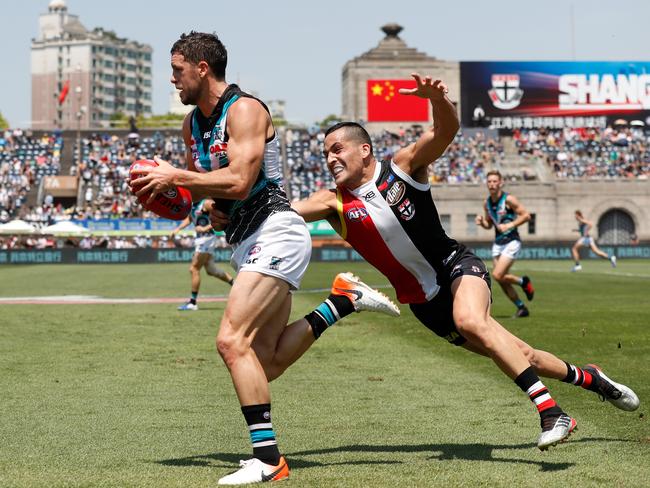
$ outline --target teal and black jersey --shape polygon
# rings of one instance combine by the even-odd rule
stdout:
[[[240,242],[253,233],[271,214],[292,210],[283,188],[283,180],[278,137],[275,133],[265,144],[264,157],[259,174],[247,198],[243,200],[214,199],[217,208],[228,214],[230,222],[225,231],[227,241],[232,245]],[[206,118],[197,107],[193,110],[190,121],[192,161],[195,169],[200,172],[209,172],[228,166],[227,148],[228,144],[227,116],[229,108],[241,97],[256,98],[240,90],[237,85],[232,84],[228,86],[220,98],[211,115]],[[258,100],[261,105],[269,112],[265,104]]]
[[[589,229],[587,224],[582,222],[579,222],[578,227],[579,233],[581,237],[589,237],[589,233],[588,231]]]
[[[202,201],[193,204],[190,213],[190,218],[195,228],[209,225],[210,223],[209,212],[204,212],[203,207],[205,200],[201,200]],[[215,230],[211,229],[207,232],[201,232],[195,231],[197,238],[211,236],[216,234]]]
[[[495,202],[492,201],[490,197],[487,198],[486,207],[495,229],[495,244],[502,245],[514,240],[521,240],[518,231],[516,227],[504,232],[500,232],[497,227],[498,224],[503,224],[511,222],[516,219],[516,214],[514,211],[506,202],[508,194],[503,192],[500,198]]]

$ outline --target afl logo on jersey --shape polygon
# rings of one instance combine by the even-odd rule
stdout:
[[[402,181],[398,181],[392,185],[388,191],[386,195],[386,200],[389,205],[392,206],[396,204],[401,200],[404,195],[406,190],[405,185]]]
[[[367,209],[363,208],[354,207],[346,212],[347,219],[353,222],[358,221],[363,221],[368,215]]]

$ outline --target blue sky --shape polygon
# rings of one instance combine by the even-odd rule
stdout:
[[[383,0],[363,1],[341,0],[282,0],[210,1],[66,0],[69,12],[78,15],[85,28],[104,27],[118,34],[153,46],[154,113],[166,113],[170,90],[169,49],[180,33],[193,29],[218,33],[229,50],[228,82],[239,82],[244,89],[257,92],[262,99],[282,99],[286,101],[286,116],[293,122],[311,123],[341,110],[341,69],[345,62],[375,46],[383,36],[379,26],[395,21],[404,27],[401,37],[411,46],[436,57],[447,60],[572,60],[574,51],[576,60],[650,60],[650,0],[634,0],[617,2],[598,0],[547,0],[543,2],[474,0],[458,2],[422,1],[399,2]],[[0,94],[0,111],[12,126],[28,127],[30,122],[30,41],[37,35],[39,14],[46,12],[50,0],[0,0],[3,24],[0,34],[5,59]],[[571,4],[574,12],[575,50],[571,41]]]

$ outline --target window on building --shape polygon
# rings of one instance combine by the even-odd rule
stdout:
[[[469,236],[477,236],[478,234],[478,230],[477,226],[475,222],[476,216],[476,214],[466,214],[466,235]]]
[[[636,230],[635,223],[631,216],[625,209],[616,208],[609,210],[602,215],[599,220],[597,225],[598,229],[598,243],[606,245],[626,245],[630,244],[632,237],[636,235]]]
[[[531,218],[528,222],[528,234],[531,235],[535,235],[536,233],[536,213],[532,213],[530,214]]]

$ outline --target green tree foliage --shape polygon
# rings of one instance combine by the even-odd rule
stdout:
[[[9,127],[9,123],[4,117],[0,111],[0,129],[5,129]]]

